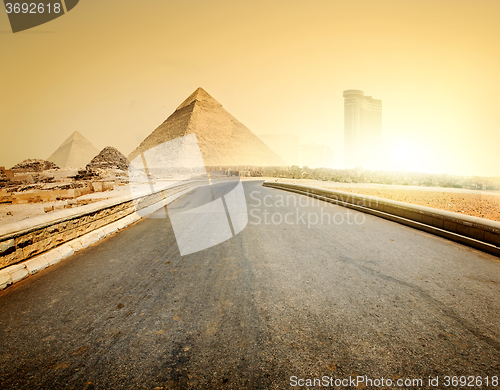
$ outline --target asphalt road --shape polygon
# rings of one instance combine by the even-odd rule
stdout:
[[[132,226],[19,283],[0,293],[0,389],[47,389],[218,388],[247,389],[290,388],[291,378],[318,378],[326,376],[336,379],[366,374],[369,378],[423,378],[423,388],[428,388],[428,377],[439,377],[441,388],[447,375],[492,377],[500,374],[500,259],[389,221],[296,195],[260,186],[260,182],[244,182],[250,222],[236,237],[200,252],[181,257],[169,219],[143,219]],[[211,193],[200,189],[175,201],[170,212],[209,202]],[[214,186],[215,198],[228,191],[229,183]]]

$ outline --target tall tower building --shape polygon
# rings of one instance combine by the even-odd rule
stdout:
[[[369,96],[364,96],[364,92],[360,90],[347,90],[343,91],[344,103],[344,163],[346,169],[361,167],[368,169],[376,168],[379,164],[382,135],[382,102]]]

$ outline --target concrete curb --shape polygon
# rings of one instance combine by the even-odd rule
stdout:
[[[135,222],[165,206],[188,192],[192,191],[196,186],[175,194],[152,205],[140,210],[140,214],[135,212],[108,225],[102,227],[77,238],[51,250],[18,264],[13,265],[0,270],[0,291],[9,286],[37,273],[42,270],[57,263],[78,251],[87,247],[120,230],[124,229]]]
[[[274,182],[264,182],[262,186],[292,192],[308,196],[383,218],[421,230],[500,257],[500,222],[445,211],[407,203],[340,191],[287,183]]]

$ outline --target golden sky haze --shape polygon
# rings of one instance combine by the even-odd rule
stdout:
[[[12,34],[3,6],[0,15],[0,127],[2,136],[0,164],[9,167],[26,158],[46,158],[76,129],[100,149],[109,144],[128,154],[198,87],[202,87],[256,134],[287,133],[299,135],[303,143],[329,144],[335,151],[336,167],[343,167],[343,89],[359,89],[383,102],[383,134],[390,168],[475,175],[500,175],[498,108],[500,48],[500,1],[291,1],[283,2],[124,0],[85,0],[65,16],[25,32]]]

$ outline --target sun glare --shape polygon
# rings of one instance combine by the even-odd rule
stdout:
[[[418,157],[416,147],[411,142],[400,141],[389,145],[386,155],[386,170],[409,171],[424,171],[424,164]]]

